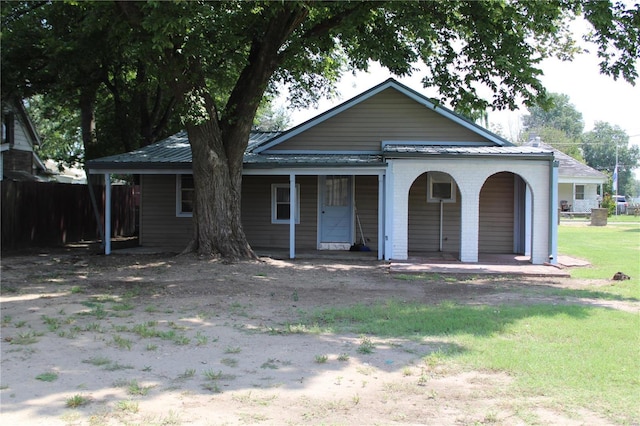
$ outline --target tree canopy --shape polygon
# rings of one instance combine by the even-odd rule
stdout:
[[[229,259],[253,256],[240,223],[240,189],[243,155],[256,112],[264,95],[275,92],[278,83],[289,85],[292,105],[304,105],[330,93],[341,72],[365,69],[374,60],[400,77],[422,69],[424,86],[439,88],[439,100],[468,115],[489,109],[515,108],[522,101],[528,106],[547,101],[539,66],[544,57],[557,56],[568,60],[578,49],[567,26],[571,18],[582,15],[594,28],[589,36],[601,59],[601,72],[633,83],[637,77],[640,33],[640,4],[629,8],[620,3],[581,1],[570,2],[500,1],[363,2],[359,1],[319,2],[222,1],[218,2],[16,2],[2,8],[2,88],[27,96],[37,93],[57,94],[79,106],[85,147],[96,142],[95,109],[101,90],[107,90],[114,106],[114,123],[127,118],[127,112],[146,110],[139,118],[150,117],[149,98],[166,114],[155,115],[151,128],[162,128],[169,111],[177,111],[188,133],[192,150],[195,197],[193,241],[189,248],[205,255],[219,255]]]
[[[633,169],[638,167],[640,159],[640,148],[629,144],[629,138],[625,131],[618,126],[615,126],[605,122],[596,122],[593,130],[585,133],[582,138],[582,147],[586,162],[589,166],[601,171],[605,171],[612,176],[616,165],[616,155],[617,153],[618,175],[618,194],[630,194],[634,192],[635,185],[633,173]]]
[[[528,107],[529,114],[523,117],[523,129],[519,137],[521,142],[525,142],[534,137],[540,137],[543,142],[583,162],[582,153],[580,147],[580,140],[584,127],[584,123],[582,115],[570,101],[569,97],[565,94],[549,93],[548,97],[549,105],[545,107],[537,105]]]

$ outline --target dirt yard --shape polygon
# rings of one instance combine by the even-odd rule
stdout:
[[[607,420],[587,411],[568,411],[543,397],[525,399],[510,392],[511,377],[503,373],[446,368],[423,360],[442,345],[436,339],[386,339],[346,334],[322,334],[300,325],[301,314],[325,308],[396,299],[436,304],[446,300],[464,304],[530,303],[550,296],[537,295],[536,288],[581,286],[571,279],[492,279],[419,281],[396,279],[382,262],[282,261],[268,259],[258,262],[227,265],[190,256],[152,255],[102,255],[68,252],[3,257],[2,265],[1,425],[178,425],[419,424],[447,425],[470,424],[607,424]],[[564,296],[560,303],[592,303],[587,300],[568,300]],[[637,306],[621,304],[615,308],[637,311]],[[526,299],[520,290],[527,285]]]

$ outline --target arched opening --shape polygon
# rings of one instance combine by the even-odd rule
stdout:
[[[480,192],[479,211],[479,235],[478,250],[479,256],[500,254],[529,255],[531,244],[531,193],[526,182],[519,175],[509,172],[499,172],[489,177],[484,183]]]
[[[432,171],[421,174],[413,183],[409,191],[408,210],[408,249],[409,255],[418,255],[422,257],[432,257],[455,260],[459,258],[461,227],[460,213],[461,209],[461,195],[457,183],[449,174],[443,172]]]

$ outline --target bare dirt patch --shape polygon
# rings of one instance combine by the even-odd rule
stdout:
[[[318,333],[299,323],[302,314],[325,308],[376,303],[392,299],[434,304],[449,301],[462,304],[530,303],[552,299],[558,303],[597,303],[593,300],[549,295],[549,288],[579,288],[584,285],[571,279],[460,279],[440,277],[417,279],[389,275],[386,263],[337,261],[264,261],[228,265],[187,256],[156,255],[106,256],[63,252],[2,258],[2,391],[2,425],[192,424],[201,425],[238,424],[606,424],[606,420],[586,411],[568,413],[542,397],[532,400],[510,393],[511,378],[504,373],[445,368],[424,359],[444,345],[435,339],[393,339],[337,333]],[[637,311],[637,305],[613,301],[611,307]],[[368,353],[359,349],[367,342],[374,349]]]

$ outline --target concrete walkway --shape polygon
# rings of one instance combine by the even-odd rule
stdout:
[[[339,262],[353,262],[362,263],[373,262],[388,263],[390,273],[407,274],[443,274],[466,275],[503,275],[526,276],[570,277],[569,267],[588,266],[588,262],[564,256],[559,256],[559,265],[533,265],[529,263],[529,258],[524,256],[510,255],[481,255],[478,263],[465,263],[458,260],[456,255],[451,253],[421,253],[404,261],[394,260],[387,262],[377,260],[377,255],[375,251],[366,252],[301,250],[296,253],[296,259],[290,260],[287,250],[258,248],[254,250],[258,256],[294,262],[318,262],[329,261],[334,263]],[[158,254],[162,252],[156,249],[143,247],[134,247],[115,250],[111,253],[115,255],[140,254]]]
[[[543,265],[534,265],[530,263],[528,257],[512,255],[481,255],[478,263],[466,263],[456,260],[454,256],[443,254],[430,255],[411,257],[405,261],[398,261],[392,260],[390,264],[390,272],[404,274],[445,274],[468,275],[507,275],[553,277],[570,277],[570,271],[565,267],[576,266],[585,266],[589,263],[564,256],[560,256],[558,265],[547,264]]]

